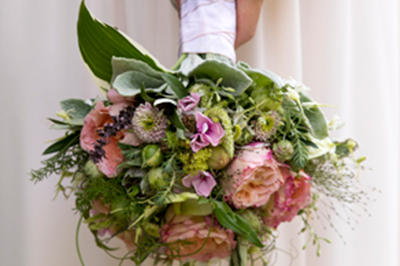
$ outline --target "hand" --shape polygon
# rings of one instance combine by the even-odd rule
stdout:
[[[236,49],[254,37],[258,22],[261,11],[262,5],[264,0],[237,0],[236,6],[237,20],[236,32],[235,49]],[[175,0],[179,13],[180,11],[180,0]]]

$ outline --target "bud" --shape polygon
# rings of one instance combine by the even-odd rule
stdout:
[[[218,147],[212,147],[211,149],[212,153],[210,158],[207,161],[208,166],[213,169],[218,170],[222,169],[226,166],[227,166],[230,161],[230,159],[229,155],[225,149],[221,146],[216,146]]]
[[[290,141],[286,140],[282,140],[273,145],[273,150],[275,155],[278,160],[279,161],[283,162],[289,160],[293,158],[294,150],[293,146]]]
[[[104,177],[104,174],[99,170],[98,169],[96,165],[93,161],[89,160],[85,165],[84,167],[84,171],[88,177],[89,176],[91,178],[100,178]]]
[[[155,167],[159,165],[163,162],[163,155],[161,152],[160,146],[156,144],[150,144],[152,145],[148,145],[143,149],[142,154],[142,159],[143,165],[142,163],[142,168],[149,167]]]
[[[163,180],[167,177],[168,177],[166,173],[163,173],[163,169],[160,167],[158,168],[156,168],[149,171],[147,175],[149,184],[153,188],[160,188],[165,186],[169,184]]]
[[[247,209],[239,213],[241,217],[245,219],[249,224],[256,232],[260,232],[261,228],[261,225],[259,217],[252,211],[251,211]]]

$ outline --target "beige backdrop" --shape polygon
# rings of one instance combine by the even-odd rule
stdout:
[[[369,205],[370,216],[357,217],[358,222],[353,229],[338,218],[332,218],[343,239],[332,229],[323,230],[326,221],[316,220],[314,224],[321,235],[330,238],[334,244],[324,245],[321,257],[317,258],[313,247],[301,253],[305,237],[298,235],[300,222],[280,227],[279,258],[278,266],[289,266],[292,259],[284,252],[291,251],[295,256],[292,266],[400,266],[399,169],[399,117],[399,4],[397,0],[266,0],[256,38],[238,51],[238,58],[256,67],[267,68],[285,77],[291,76],[301,80],[313,89],[312,94],[320,102],[340,106],[326,110],[329,115],[338,114],[348,124],[336,137],[352,136],[360,141],[362,154],[369,156],[366,165],[372,169],[363,173],[362,178],[366,184],[381,189],[382,193],[372,195],[377,200]],[[44,119],[59,109],[58,101],[68,97],[89,98],[98,93],[83,65],[78,52],[75,27],[80,0],[0,0],[0,79],[2,100],[0,104],[0,158],[2,175],[0,182],[0,266],[79,266],[74,244],[74,234],[78,217],[71,210],[74,204],[73,198],[66,202],[61,196],[52,202],[56,177],[35,186],[29,182],[27,174],[31,168],[39,166],[40,154],[46,146],[45,141],[56,138],[60,132],[46,131],[50,124]],[[172,66],[177,57],[178,31],[177,15],[167,0],[87,0],[87,4],[98,17],[124,30],[156,56],[165,66]],[[86,266],[110,266],[119,264],[97,248],[88,230],[82,228],[80,240]]]

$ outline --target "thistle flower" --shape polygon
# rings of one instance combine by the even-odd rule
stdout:
[[[161,141],[165,136],[165,130],[167,127],[167,119],[162,112],[157,108],[152,106],[150,103],[146,102],[145,104],[141,104],[136,110],[132,120],[133,127],[136,135],[138,136],[141,141],[149,143],[157,143]]]
[[[260,141],[264,141],[264,142],[270,139],[275,133],[279,124],[280,120],[280,118],[277,112],[273,111],[259,117],[253,124],[254,130],[256,135],[255,138]]]
[[[273,147],[274,154],[278,160],[282,162],[292,159],[294,152],[294,148],[290,141],[286,140],[282,140],[274,144]]]

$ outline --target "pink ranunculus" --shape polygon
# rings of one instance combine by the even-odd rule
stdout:
[[[97,132],[97,130],[103,129],[104,125],[114,123],[110,115],[110,106],[105,107],[103,102],[99,101],[96,105],[94,109],[84,118],[84,125],[81,132],[80,137],[80,144],[82,148],[86,151],[92,151],[97,142],[100,138]],[[105,157],[100,162],[96,163],[99,170],[109,177],[116,177],[118,174],[117,167],[123,160],[123,156],[119,147],[118,146],[118,141],[124,137],[123,132],[119,132],[116,136],[109,138],[108,142],[103,148],[105,152]],[[122,110],[122,106],[120,110]]]
[[[299,211],[307,206],[311,201],[311,190],[310,177],[303,171],[300,172],[300,176],[296,178],[296,174],[284,168],[283,173],[286,178],[284,185],[276,192],[271,197],[267,204],[263,208],[266,215],[263,219],[265,224],[270,227],[275,228],[282,222],[289,222],[296,216]]]
[[[226,200],[231,201],[237,208],[258,207],[264,205],[269,199],[272,194],[277,191],[284,181],[282,174],[280,169],[283,165],[276,161],[273,157],[270,148],[266,147],[264,143],[259,142],[255,142],[243,147],[233,161],[227,168],[226,173],[228,178],[224,183],[224,187],[226,198]]]
[[[193,259],[197,261],[206,262],[213,258],[225,258],[231,255],[231,251],[235,248],[236,244],[234,240],[234,234],[231,230],[222,228],[215,220],[213,223],[209,237],[207,238],[211,224],[211,220],[209,216],[176,215],[172,206],[167,211],[165,218],[165,224],[161,230],[161,241],[164,243],[175,243],[179,248],[179,257],[183,260]],[[169,249],[165,252],[170,255],[178,255],[174,249]],[[207,241],[203,248],[201,248],[204,242]],[[184,243],[180,243],[176,241],[184,241]]]
[[[200,95],[196,93],[190,93],[190,96],[187,96],[182,99],[178,101],[178,109],[184,111],[182,112],[187,112],[191,110],[196,107],[200,100]]]

